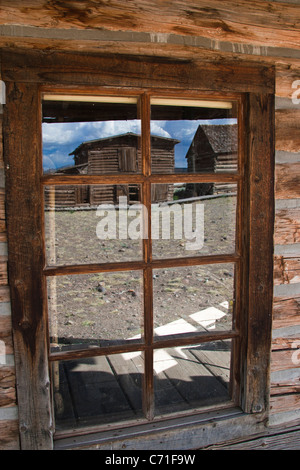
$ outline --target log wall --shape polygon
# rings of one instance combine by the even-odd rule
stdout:
[[[271,373],[270,402],[271,406],[270,415],[270,423],[277,425],[284,422],[298,420],[300,416],[299,408],[300,398],[300,277],[300,124],[300,104],[293,103],[293,99],[295,77],[300,77],[300,69],[288,69],[279,65],[277,67],[276,106],[276,125],[275,212],[274,237],[275,248],[274,259],[274,290],[273,313],[273,339]]]
[[[4,169],[2,139],[2,115],[0,121],[1,138],[0,141],[0,450],[17,450],[20,448],[19,443],[19,428],[17,404],[15,384],[16,382],[14,362],[14,357],[10,301],[10,296],[7,272],[7,244],[5,214],[5,190]]]
[[[286,2],[248,1],[197,1],[150,2],[144,0],[137,5],[135,1],[129,2],[96,3],[92,1],[66,2],[34,1],[24,8],[20,0],[1,1],[0,18],[0,47],[16,47],[64,50],[83,50],[100,53],[151,55],[172,57],[177,60],[188,60],[197,59],[219,61],[223,58],[240,61],[255,61],[276,66],[276,173],[275,187],[276,209],[274,227],[274,288],[272,357],[270,383],[270,427],[296,425],[300,423],[300,207],[300,100],[296,90],[300,88],[300,10],[298,2],[291,0]],[[0,146],[0,449],[19,449],[18,412],[15,389],[14,357],[12,344],[9,289],[7,275],[7,249],[5,227],[5,190],[2,151]]]

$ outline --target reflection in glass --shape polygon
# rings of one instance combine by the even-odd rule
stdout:
[[[212,102],[208,101],[169,99],[152,99],[151,114],[151,132],[152,136],[151,145],[152,173],[220,173],[235,172],[237,168],[238,137],[237,118],[237,107],[233,102],[216,101]]]
[[[230,340],[205,343],[193,346],[178,347],[156,350],[154,354],[154,367],[155,405],[156,415],[188,410],[201,406],[216,404],[229,400],[231,342]]]
[[[44,194],[45,200],[45,235],[46,261],[48,265],[82,264],[138,260],[142,260],[143,216],[143,212],[140,204],[141,190],[139,185],[61,185],[59,186],[46,186]]]
[[[235,253],[236,228],[237,184],[230,185],[211,183],[177,183],[175,184],[152,184],[151,226],[153,258],[173,258],[204,255]],[[209,185],[211,194],[203,196],[203,187],[206,192]]]
[[[83,347],[87,348],[92,345],[105,346],[129,340],[139,340],[143,332],[143,312],[142,273],[138,271],[131,272],[115,272],[48,277],[47,282],[48,313],[50,338],[53,350],[60,348],[66,350]]]
[[[141,173],[140,133],[141,125],[138,116],[138,99],[131,97],[85,97],[49,95],[43,100],[43,125],[42,129],[43,149],[43,164],[44,172],[48,174],[79,175],[84,174],[88,175],[126,173]]]
[[[140,356],[129,358],[124,354],[115,354],[113,355],[57,362],[52,363],[54,405],[56,429],[72,429],[88,425],[110,423],[139,418],[142,413],[142,386],[143,364]]]
[[[235,298],[234,287],[234,263],[205,265],[159,269],[153,270],[153,296],[154,334],[156,338],[167,335],[176,335],[180,334],[210,331],[231,330],[233,321],[234,302]]]

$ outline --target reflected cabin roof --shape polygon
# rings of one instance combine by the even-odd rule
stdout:
[[[108,144],[113,143],[115,144],[118,140],[121,142],[125,140],[135,140],[141,136],[138,134],[130,132],[126,133],[103,138],[82,142],[76,149],[72,151],[69,155],[76,155],[82,150],[87,147],[87,148],[100,145],[104,147]],[[171,138],[154,135],[151,135],[151,140],[155,142],[159,143],[169,144],[170,147],[174,147],[177,143],[181,142],[179,140]]]

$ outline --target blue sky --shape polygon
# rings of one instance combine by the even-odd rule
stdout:
[[[84,122],[68,123],[43,123],[42,133],[43,137],[43,163],[44,171],[51,169],[55,169],[74,164],[73,157],[69,155],[77,146],[86,141],[132,132],[140,134],[140,120],[129,120],[127,121]],[[181,142],[175,146],[175,167],[185,167],[186,163],[185,156],[188,149],[199,124],[220,124],[226,122],[234,122],[229,120],[207,121],[151,121],[151,133],[158,136],[174,138]]]

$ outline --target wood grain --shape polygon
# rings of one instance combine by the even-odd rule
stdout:
[[[248,310],[249,314],[248,323],[248,331],[247,358],[248,362],[247,375],[244,379],[246,390],[245,410],[249,412],[262,411],[268,407],[268,383],[269,355],[271,340],[271,324],[273,277],[272,273],[273,267],[273,249],[272,245],[274,209],[274,161],[273,157],[274,147],[273,122],[274,102],[273,95],[258,95],[252,94],[249,99],[249,125],[248,141],[250,161],[248,169],[249,187],[249,203],[247,204],[249,212],[249,289]],[[264,211],[267,206],[269,211]]]
[[[274,284],[276,285],[285,284],[296,283],[300,282],[300,257],[284,256],[278,256],[280,255],[274,257]]]
[[[7,228],[10,257],[9,267],[15,354],[15,363],[16,367],[21,441],[23,449],[47,449],[52,448],[48,367],[45,359],[47,354],[45,307],[42,301],[44,280],[42,275],[43,259],[41,226],[42,222],[40,179],[41,167],[40,163],[39,124],[39,100],[36,85],[16,84],[12,83],[7,86],[8,104],[5,109],[4,124],[4,141],[6,172],[7,208],[8,221]],[[37,190],[31,194],[26,188],[28,184]],[[27,162],[30,155],[30,166]]]
[[[300,161],[299,163],[287,164],[277,164],[275,172],[275,197],[278,199],[294,199],[300,198]]]
[[[276,210],[275,215],[274,238],[275,244],[282,245],[287,244],[300,243],[300,208],[291,208],[289,209],[284,209]]]
[[[30,51],[26,52],[9,50],[2,50],[1,57],[2,66],[1,73],[4,81],[12,81],[33,82],[45,85],[68,86],[83,85],[87,91],[87,86],[108,87],[121,87],[131,89],[138,88],[139,90],[154,86],[159,94],[159,87],[162,91],[180,88],[182,97],[185,90],[204,91],[220,93],[224,93],[241,92],[273,92],[275,88],[274,79],[274,67],[244,62],[241,67],[235,63],[212,62],[208,65],[191,59],[185,60],[174,58],[167,58],[126,56],[125,59],[117,55],[113,56],[106,55],[78,54],[74,55],[65,53]]]
[[[276,124],[276,150],[282,151],[293,152],[300,152],[300,109],[296,108],[297,109],[280,109],[276,110],[275,118]]]
[[[256,0],[250,3],[245,0],[241,0],[237,2],[216,0],[209,2],[198,0],[153,1],[145,0],[139,1],[135,0],[125,3],[119,0],[107,3],[88,0],[76,2],[56,2],[41,0],[26,2],[26,8],[20,0],[5,0],[1,2],[0,19],[0,24],[13,25],[28,25],[45,28],[75,28],[81,30],[90,29],[94,30],[103,29],[118,31],[149,31],[156,33],[176,34],[200,36],[214,40],[233,42],[244,44],[282,46],[296,49],[299,45],[300,29],[299,31],[300,17],[298,5],[276,2],[264,2]]]
[[[291,326],[295,326],[300,324],[300,318],[299,314],[300,304],[300,296],[293,297],[275,297],[273,303],[273,329],[276,329]]]

